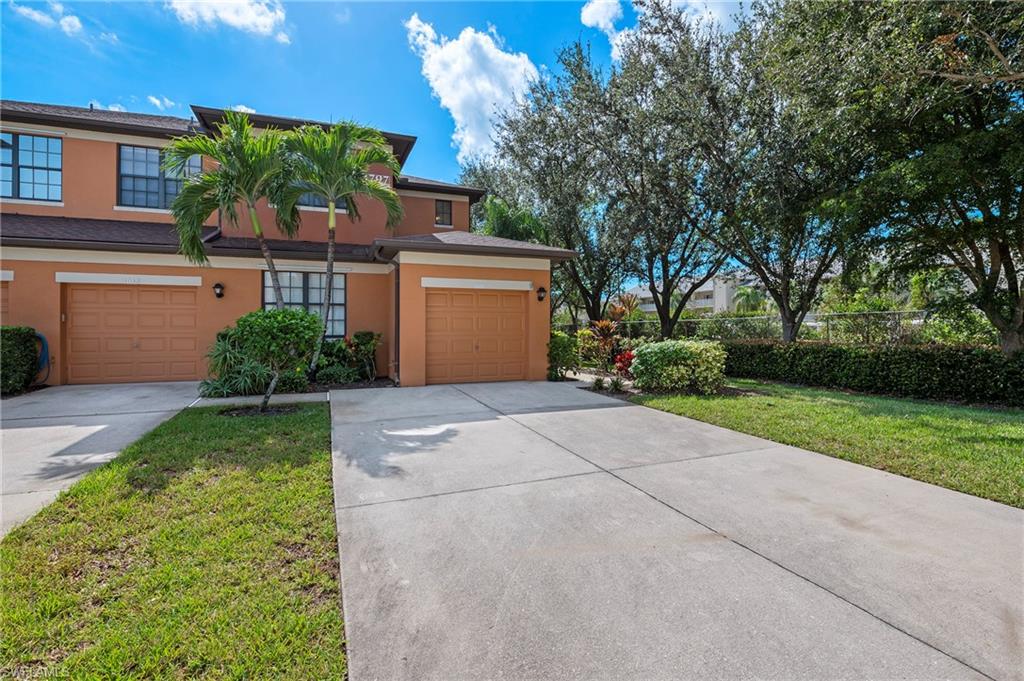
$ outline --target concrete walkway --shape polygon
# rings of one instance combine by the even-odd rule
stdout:
[[[350,679],[701,679],[1024,678],[1024,511],[580,390],[569,384],[513,383],[333,392],[331,398],[336,498]]]
[[[197,399],[198,383],[194,382],[127,384],[50,387],[0,402],[0,537],[27,519],[56,498],[59,493],[93,468],[113,458],[120,450]]]

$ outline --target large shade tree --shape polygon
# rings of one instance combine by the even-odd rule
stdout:
[[[626,257],[614,218],[615,201],[601,184],[599,176],[599,159],[579,145],[576,130],[581,123],[569,92],[542,79],[533,83],[526,99],[502,117],[496,131],[496,155],[499,159],[500,175],[511,176],[507,183],[515,186],[521,199],[543,224],[550,244],[575,251],[578,255],[561,266],[574,298],[579,301],[591,321],[602,319],[610,297],[623,280]]]
[[[667,3],[644,3],[640,32],[670,100],[677,132],[692,141],[701,160],[698,191],[717,218],[704,233],[756,276],[779,310],[785,341],[795,341],[804,319],[816,301],[821,283],[843,258],[862,248],[877,219],[859,189],[871,158],[857,138],[832,134],[809,103],[821,87],[816,81],[787,77],[786,65],[780,57],[785,38],[778,33],[780,4],[758,4],[749,16],[738,18],[737,30],[727,35],[714,26],[704,25]]]
[[[873,199],[885,216],[884,242],[891,263],[908,273],[931,267],[954,268],[963,278],[962,299],[975,305],[998,331],[1002,348],[1008,355],[1024,348],[1024,76],[1024,13],[1019,2],[885,3],[787,3],[781,12],[780,31],[785,34],[790,78],[819,78],[835,85],[811,103],[832,135],[854,135],[868,144],[878,166],[869,181]]]
[[[674,121],[676,112],[665,92],[668,84],[663,80],[644,40],[627,40],[622,43],[623,59],[606,77],[580,43],[562,53],[560,60],[565,75],[557,80],[578,121],[575,143],[598,159],[599,178],[612,200],[618,243],[630,254],[628,271],[645,283],[651,294],[662,337],[671,337],[682,313],[693,294],[717,272],[726,259],[726,252],[705,235],[717,229],[721,217],[700,192],[704,165],[697,146]]]
[[[339,205],[353,223],[361,219],[357,198],[364,197],[380,202],[386,210],[388,228],[396,225],[403,217],[402,203],[392,187],[374,178],[371,169],[375,166],[382,166],[395,176],[400,172],[400,165],[383,135],[377,130],[348,122],[334,124],[328,129],[314,125],[303,126],[286,135],[285,146],[288,152],[288,174],[291,180],[280,198],[280,208],[289,214],[294,212],[302,195],[317,197],[327,204],[327,259],[322,312],[323,328],[310,361],[310,371],[316,370],[329,322],[333,289],[337,213]]]
[[[179,239],[180,252],[190,261],[202,265],[208,261],[203,240],[203,225],[217,210],[233,226],[238,227],[240,213],[245,212],[268,268],[278,309],[283,309],[283,298],[279,279],[257,209],[260,201],[267,200],[276,207],[275,218],[278,228],[288,237],[294,236],[298,226],[298,213],[294,206],[287,206],[281,201],[288,191],[289,175],[282,132],[272,128],[256,133],[246,114],[229,111],[212,136],[198,135],[174,138],[164,151],[164,164],[169,170],[180,172],[193,157],[198,156],[213,162],[214,166],[188,178],[171,206]]]

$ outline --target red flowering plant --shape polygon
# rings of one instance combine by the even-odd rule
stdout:
[[[630,371],[634,358],[634,354],[632,350],[626,350],[615,356],[615,365],[616,371],[619,375],[627,377],[630,375]]]

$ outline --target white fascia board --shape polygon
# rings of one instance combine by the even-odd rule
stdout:
[[[544,271],[550,270],[550,260],[543,258],[472,255],[417,251],[400,251],[397,256],[397,261],[401,264],[417,264],[459,266],[504,269],[518,269]]]
[[[496,290],[529,291],[533,290],[533,281],[501,280],[454,278],[430,277],[421,277],[421,284],[422,288],[450,288]]]
[[[178,286],[197,287],[202,286],[202,277],[194,276],[150,275],[145,274],[123,273],[62,272],[55,272],[55,282],[62,283],[102,284],[129,285]]]

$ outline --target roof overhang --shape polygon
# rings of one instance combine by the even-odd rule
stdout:
[[[542,259],[559,262],[571,259],[576,256],[575,252],[557,248],[547,248],[458,244],[451,244],[436,242],[417,242],[398,238],[394,239],[376,239],[373,244],[375,257],[391,260],[401,252],[422,252],[467,255],[497,256]]]
[[[254,113],[249,113],[248,118],[256,128],[277,128],[283,130],[289,130],[306,125],[316,125],[328,130],[331,124],[326,122]],[[398,159],[400,165],[404,165],[417,139],[413,136],[382,131],[381,133],[391,146],[395,155]],[[191,109],[202,128],[208,131],[215,131],[218,123],[222,122],[227,110],[220,108],[191,105]]]
[[[165,128],[147,125],[137,125],[107,121],[92,121],[73,116],[67,116],[51,113],[5,110],[1,113],[3,121],[7,122],[54,126],[108,133],[134,135],[144,137],[171,138],[190,134],[189,131],[173,128]]]
[[[464,196],[468,196],[471,205],[477,202],[486,194],[486,190],[470,187],[466,187],[435,183],[429,183],[419,182],[399,177],[395,182],[395,189],[400,189],[418,191],[448,195]]]

